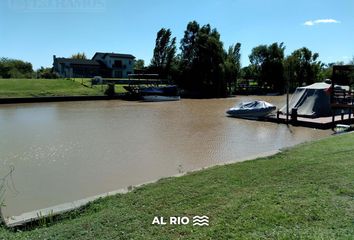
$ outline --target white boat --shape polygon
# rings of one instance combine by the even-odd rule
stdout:
[[[253,118],[251,119],[263,117],[270,114],[270,113],[276,109],[276,106],[273,105],[265,101],[252,101],[250,102],[242,102],[237,105],[236,106],[229,109],[226,113],[231,116],[233,117],[248,118]]]
[[[341,124],[337,124],[335,128],[334,129],[335,133],[342,133],[347,132],[353,129],[351,125]]]

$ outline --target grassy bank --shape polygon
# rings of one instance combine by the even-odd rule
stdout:
[[[274,156],[225,166],[219,166],[177,178],[169,178],[137,189],[125,195],[119,195],[94,202],[80,212],[69,214],[59,221],[20,232],[12,232],[0,226],[0,238],[7,239],[174,239],[178,238],[193,239],[352,239],[354,232],[354,134],[347,134],[326,139],[316,142],[303,144]],[[195,215],[206,215],[210,217],[210,227],[172,225],[158,226],[151,224],[154,216],[186,216],[191,217]]]
[[[75,81],[63,79],[0,79],[0,98],[27,97],[55,96],[83,96],[100,95],[104,95],[100,89],[86,87]]]
[[[93,85],[91,85],[91,78],[73,78],[74,81],[86,86],[102,92],[107,88],[107,84]],[[123,87],[127,85],[121,84],[115,84],[115,92],[118,93],[124,93],[128,92]]]

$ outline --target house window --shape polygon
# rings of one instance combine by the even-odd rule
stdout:
[[[122,66],[122,61],[120,60],[115,60],[113,66],[111,67],[121,68]]]
[[[130,61],[129,59],[129,65],[133,64],[132,63],[131,59]]]

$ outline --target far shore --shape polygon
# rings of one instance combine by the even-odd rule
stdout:
[[[107,84],[99,85],[91,85],[91,78],[81,78],[67,79],[61,78],[59,79],[0,79],[0,104],[21,103],[46,102],[78,101],[88,101],[117,99],[132,100],[137,100],[132,96],[126,95],[127,92],[124,88],[125,84],[115,84],[115,96],[108,96],[104,94],[107,87]],[[183,94],[183,98],[202,99],[206,99],[196,94]],[[236,95],[249,95],[240,93]],[[268,94],[262,94],[258,96],[265,96]],[[231,95],[230,97],[235,97],[235,95]]]

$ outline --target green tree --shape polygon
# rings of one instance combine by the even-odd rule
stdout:
[[[323,80],[327,79],[331,79],[332,78],[333,68],[334,63],[331,63],[327,64],[323,64],[323,66],[320,71],[319,75],[319,79]]]
[[[249,57],[251,63],[256,72],[257,81],[259,86],[264,86],[269,87],[273,90],[283,93],[285,84],[283,75],[284,73],[283,63],[285,47],[283,43],[277,44],[279,43],[274,43],[270,45],[260,45],[252,49],[252,51]]]
[[[153,53],[153,58],[152,58],[150,67],[156,71],[162,76],[160,77],[166,77],[170,75],[171,66],[175,57],[176,51],[176,39],[174,36],[172,39],[170,29],[167,29],[163,28],[158,31],[156,39],[155,46]]]
[[[239,76],[240,76],[241,68],[241,61],[240,63],[241,56],[240,51],[241,47],[241,43],[236,43],[234,46],[230,46],[228,50],[224,64],[225,78],[226,81],[228,86],[228,93],[231,94],[232,92],[232,85],[235,85]]]
[[[72,55],[71,58],[76,59],[87,59],[86,55],[83,51],[82,53],[78,52],[78,53]]]
[[[6,64],[6,60],[5,58],[1,58],[0,63],[0,78],[7,78],[11,77],[9,75],[9,71],[10,69],[7,63]]]
[[[3,78],[32,78],[33,72],[33,68],[31,63],[22,61],[22,60],[4,58],[0,58],[0,77]]]
[[[254,80],[259,79],[259,73],[254,65],[250,64],[251,65],[242,68],[241,71],[241,78],[249,80],[252,79]]]
[[[135,61],[134,65],[134,69],[136,70],[140,70],[144,69],[145,63],[143,59],[139,59]]]
[[[291,55],[286,58],[284,62],[285,68],[286,70],[285,77],[289,79],[290,85],[294,87],[298,86],[302,86],[304,84],[308,85],[320,80],[320,73],[323,66],[321,62],[317,60],[320,54],[316,53],[312,53],[308,48],[304,47],[294,51]]]
[[[197,35],[199,34],[200,28],[199,24],[195,21],[188,23],[187,28],[184,33],[184,37],[181,41],[181,46],[180,48],[182,53],[181,54],[181,63],[182,67],[186,70],[191,70],[191,69],[195,63],[198,56]]]
[[[52,68],[48,68],[40,67],[42,68],[38,69],[36,73],[37,77],[38,78],[49,79],[53,79],[58,78],[58,75],[55,73],[54,73]]]
[[[224,62],[226,55],[221,41],[220,40],[220,34],[208,24],[200,27],[196,20],[188,24],[181,42],[181,63],[180,63],[182,74],[182,80],[181,84],[187,89],[201,93],[206,96],[221,97],[227,95],[227,86],[224,75],[225,71]]]

